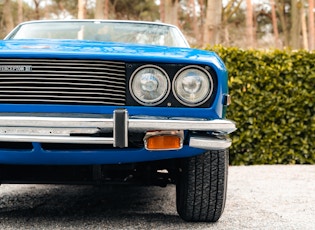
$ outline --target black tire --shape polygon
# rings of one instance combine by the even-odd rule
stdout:
[[[224,149],[226,150],[212,151],[205,152],[204,154],[189,158],[181,159],[178,179],[176,185],[176,201],[177,211],[180,217],[186,221],[197,222],[216,222],[221,216],[225,206],[227,185],[228,169],[228,149]]]

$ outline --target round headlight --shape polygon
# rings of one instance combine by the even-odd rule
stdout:
[[[139,68],[135,71],[131,77],[129,85],[131,94],[135,100],[139,103],[143,105],[152,105],[150,106],[156,105],[160,103],[168,96],[170,89],[170,82],[169,78],[164,70],[157,66],[151,65],[146,65]]]
[[[198,66],[187,66],[179,71],[176,75],[173,81],[173,92],[175,96],[179,102],[185,105],[190,106],[197,106],[202,104],[209,99],[213,90],[213,81],[211,75],[207,71],[202,68]]]

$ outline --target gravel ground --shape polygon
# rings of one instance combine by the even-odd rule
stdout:
[[[0,185],[0,229],[164,229],[254,229],[315,229],[315,165],[309,166],[287,166],[279,165],[277,166],[253,166],[229,167],[229,173],[228,196],[225,211],[219,221],[215,224],[201,223],[186,223],[177,216],[175,205],[175,186],[169,186],[165,188],[153,187],[123,187],[119,186],[111,187],[72,186],[42,185]]]

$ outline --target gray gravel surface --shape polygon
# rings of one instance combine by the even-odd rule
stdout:
[[[277,166],[251,166],[229,167],[229,173],[228,194],[225,212],[219,221],[215,224],[201,223],[186,223],[177,216],[175,205],[175,186],[169,186],[165,188],[153,187],[123,187],[119,186],[109,187],[74,186],[44,185],[0,185],[0,229],[164,229],[269,229],[315,229],[315,166],[303,166],[299,165],[289,166],[279,165]]]

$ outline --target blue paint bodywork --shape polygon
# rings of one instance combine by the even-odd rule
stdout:
[[[187,48],[182,48],[155,46],[133,45],[129,44],[66,40],[24,40],[14,40],[0,41],[0,59],[11,58],[43,58],[66,59],[83,59],[121,61],[127,62],[166,63],[200,65],[210,66],[216,72],[218,80],[218,85],[216,95],[213,103],[210,108],[183,108],[161,107],[129,106],[125,106],[130,116],[137,115],[143,115],[173,117],[180,117],[214,119],[224,118],[223,94],[228,94],[227,79],[227,71],[221,59],[213,52]],[[148,151],[144,149],[134,149],[126,148],[122,149],[84,150],[64,150],[44,151],[39,143],[32,143],[33,147],[32,151],[2,149],[0,145],[0,164],[54,164],[59,165],[72,164],[76,165],[87,164],[115,164],[184,157],[202,154],[205,150],[201,149],[191,148],[185,145],[182,150],[166,151]],[[67,105],[41,105],[37,104],[18,105],[9,103],[0,105],[0,113],[75,113],[112,114],[115,109],[120,108],[119,106],[89,106]]]

